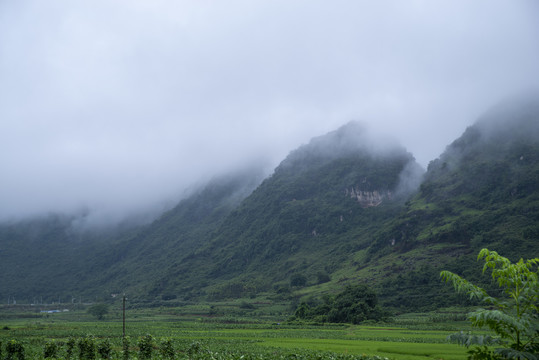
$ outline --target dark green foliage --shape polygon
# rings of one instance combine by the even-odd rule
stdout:
[[[313,307],[304,302],[301,303],[295,312],[295,318],[325,322],[358,324],[366,320],[373,320],[377,321],[383,319],[384,313],[379,307],[376,293],[371,289],[364,285],[357,285],[353,286],[348,286],[340,293],[333,297],[326,297],[323,304]]]
[[[253,304],[246,301],[242,301],[239,306],[239,308],[244,309],[251,310],[257,308]]]
[[[5,360],[24,360],[25,358],[25,352],[24,347],[22,343],[16,340],[10,340],[6,343],[5,350],[6,353]]]
[[[365,285],[360,285],[356,286],[349,286],[341,293],[336,296],[332,304],[331,309],[328,314],[328,322],[344,322],[358,324],[367,319],[380,320],[382,314],[380,310],[377,306],[377,297],[375,293]]]
[[[129,336],[126,336],[122,337],[122,359],[124,360],[128,360],[130,356],[130,338]]]
[[[91,305],[88,309],[88,313],[94,316],[99,320],[103,320],[105,315],[108,314],[109,310],[109,306],[106,304],[102,303],[98,303],[98,304]]]
[[[159,352],[164,359],[175,359],[175,353],[174,348],[172,343],[172,339],[168,338],[163,338],[160,340],[159,351]]]
[[[66,359],[71,359],[73,356],[74,350],[76,343],[76,342],[75,338],[71,337],[67,340],[66,345]]]
[[[87,336],[83,338],[79,338],[77,342],[77,346],[79,351],[79,359],[83,360],[94,360],[96,357],[96,348],[95,339],[91,336]]]
[[[142,359],[151,359],[153,351],[154,344],[154,340],[152,336],[153,335],[148,334],[138,339],[139,354],[139,358]]]
[[[105,339],[97,345],[97,350],[98,356],[102,359],[111,359],[112,353],[112,347],[110,342],[109,339]]]
[[[517,263],[512,263],[506,258],[493,251],[484,248],[478,255],[478,259],[485,259],[483,273],[489,269],[492,273],[492,278],[502,290],[502,296],[492,296],[484,289],[449,271],[442,271],[441,276],[446,282],[450,282],[458,293],[465,293],[471,298],[476,298],[489,308],[479,309],[468,315],[474,327],[487,327],[496,334],[496,337],[486,339],[482,336],[458,334],[452,338],[467,347],[473,344],[480,345],[470,352],[470,359],[480,359],[490,355],[491,350],[486,349],[483,345],[495,345],[500,346],[493,353],[509,359],[536,359],[539,354],[539,277],[538,272],[539,258],[532,259],[525,261],[521,259]]]
[[[385,308],[391,308],[401,311],[404,309],[413,309],[423,311],[432,311],[441,307],[460,306],[468,306],[476,304],[478,302],[460,296],[450,289],[440,284],[439,277],[439,270],[435,265],[427,264],[419,266],[415,269],[404,271],[404,265],[392,265],[391,270],[396,273],[396,276],[389,276],[385,279],[381,281],[378,291],[381,305]],[[468,256],[461,256],[452,268],[456,268],[462,270],[463,266],[461,262],[473,260],[473,258]],[[470,265],[470,270],[480,270],[479,266],[474,267]],[[466,274],[470,273],[466,270]]]
[[[58,343],[53,340],[49,341],[47,341],[44,346],[44,352],[43,350],[44,358],[54,358],[58,357],[59,347]]]
[[[500,354],[495,353],[495,351],[490,348],[489,347],[484,345],[485,346],[477,346],[473,348],[468,351],[469,355],[468,359],[477,360],[498,360],[509,359],[512,357],[505,357]]]
[[[200,342],[196,341],[190,344],[186,351],[190,358],[191,357],[198,355],[204,352],[207,352],[207,350]]]
[[[296,274],[292,276],[290,280],[290,286],[301,287],[305,286],[307,283],[307,279],[304,275],[300,274]]]
[[[318,272],[317,275],[317,284],[320,284],[328,282],[332,279],[330,277],[327,273],[323,272]]]
[[[254,282],[250,281],[245,281],[239,282],[233,281],[224,283],[216,287],[210,292],[209,297],[212,300],[232,299],[237,298],[242,298],[247,297],[261,290],[259,288]]]

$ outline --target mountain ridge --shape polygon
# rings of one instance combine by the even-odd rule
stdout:
[[[424,170],[402,146],[384,139],[379,140],[359,124],[353,122],[325,135],[314,138],[289,154],[269,177],[262,179],[260,173],[250,171],[211,181],[150,224],[98,239],[84,238],[75,247],[64,233],[69,221],[59,219],[21,226],[0,226],[0,247],[13,246],[11,260],[0,251],[1,269],[7,275],[0,285],[0,296],[34,297],[40,293],[50,298],[93,295],[105,300],[112,294],[127,292],[132,300],[146,303],[171,300],[215,300],[261,295],[292,301],[303,296],[317,297],[336,291],[351,283],[365,283],[379,290],[382,305],[399,309],[415,310],[458,303],[456,297],[443,290],[437,275],[442,267],[472,277],[477,269],[473,257],[480,247],[489,247],[513,259],[538,252],[539,210],[539,102],[532,102],[527,108],[510,106],[488,112],[470,127]],[[15,261],[24,262],[25,253],[32,263],[16,268]],[[296,287],[290,279],[305,278],[304,286]],[[33,248],[34,241],[45,241],[44,248]],[[46,284],[48,274],[60,283]],[[54,266],[53,255],[62,255]]]

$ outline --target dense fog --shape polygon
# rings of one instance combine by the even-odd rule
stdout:
[[[90,1],[0,1],[0,222],[48,212],[82,212],[94,222],[114,222],[149,211],[158,212],[177,201],[191,189],[217,175],[256,164],[267,174],[293,149],[352,120],[358,120],[373,132],[386,134],[405,146],[424,168],[487,109],[505,97],[539,87],[539,9],[535,1],[358,1],[203,1]]]

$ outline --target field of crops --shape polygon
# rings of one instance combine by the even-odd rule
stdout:
[[[22,345],[26,359],[41,359],[48,355],[55,358],[165,359],[374,359],[407,359],[411,360],[428,359],[465,359],[466,349],[446,342],[447,335],[458,329],[466,327],[466,323],[457,323],[438,318],[431,314],[423,315],[419,314],[397,317],[391,323],[362,325],[295,324],[253,317],[247,318],[225,316],[219,317],[191,317],[180,315],[169,309],[133,310],[128,312],[126,327],[127,340],[122,340],[122,320],[118,313],[110,315],[102,321],[96,321],[83,310],[49,314],[31,313],[0,313],[0,338],[3,360],[7,355],[17,358],[9,342]]]

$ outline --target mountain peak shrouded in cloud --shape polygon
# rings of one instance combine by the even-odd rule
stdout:
[[[313,169],[321,171],[327,167],[331,168],[339,163],[353,162],[355,165],[342,172],[341,177],[348,178],[358,176],[357,171],[362,167],[364,176],[361,182],[363,187],[374,186],[378,192],[381,188],[388,190],[398,197],[406,196],[418,189],[425,171],[421,165],[417,163],[413,155],[395,139],[389,136],[370,130],[368,125],[357,121],[352,121],[324,135],[312,138],[309,142],[292,151],[277,167],[273,176],[305,176],[304,172],[316,174]],[[387,170],[386,164],[396,162],[392,165],[400,169],[398,175],[389,181],[387,175],[379,176]],[[369,185],[371,175],[382,182],[375,181],[376,185]],[[336,184],[325,184],[330,187]],[[342,179],[334,180],[340,183]]]
[[[398,143],[398,141],[388,136],[374,132],[364,123],[357,121],[351,121],[335,130],[323,135],[312,138],[308,143],[299,147],[290,153],[284,161],[280,164],[279,168],[283,169],[287,168],[298,169],[308,165],[313,161],[327,162],[338,158],[360,154],[374,157],[381,156],[385,156],[395,153],[401,153],[406,151],[403,146]]]
[[[98,218],[117,221],[150,208],[161,208],[163,202],[180,200],[185,189],[206,181],[214,175],[262,158],[271,170],[293,149],[317,135],[327,133],[350,119],[364,119],[373,131],[390,134],[408,149],[423,167],[442,152],[445,145],[458,136],[487,106],[520,89],[539,87],[537,64],[539,60],[537,8],[535,1],[416,1],[411,3],[394,0],[374,2],[343,0],[330,3],[322,1],[277,1],[180,2],[168,0],[150,2],[130,1],[111,2],[102,0],[87,2],[0,1],[0,214],[0,221],[54,212],[72,213],[86,208]]]
[[[448,145],[445,151],[438,160],[442,160],[450,158],[458,159],[473,149],[480,148],[488,144],[495,157],[495,152],[502,151],[505,144],[536,142],[539,137],[539,93],[527,93],[523,95],[507,98],[493,106],[487,111],[471,126],[466,129],[462,136]]]
[[[334,158],[362,150],[372,154],[391,152],[397,148],[402,148],[395,139],[391,139],[387,136],[383,136],[379,134],[374,134],[365,124],[358,121],[352,121],[325,135],[319,136],[312,139],[307,146],[301,147],[296,151],[300,152],[307,148],[310,153],[314,155],[318,154],[325,157]]]
[[[449,196],[464,191],[472,191],[474,195],[482,199],[497,198],[515,199],[534,192],[537,187],[538,172],[535,168],[537,163],[537,153],[539,146],[539,96],[535,94],[528,94],[521,96],[508,98],[489,109],[471,126],[467,128],[459,138],[453,141],[439,157],[429,163],[425,182],[421,189],[432,189],[432,184],[437,182],[445,184],[447,188],[437,192],[436,196]],[[462,175],[459,183],[454,178],[457,173]],[[467,178],[475,178],[474,182],[461,181]],[[484,190],[485,184],[489,185],[489,191]]]
[[[505,99],[494,106],[485,113],[474,125],[483,140],[488,141],[488,140],[503,141],[512,140],[516,138],[533,140],[539,139],[539,91],[534,92],[529,92]]]

